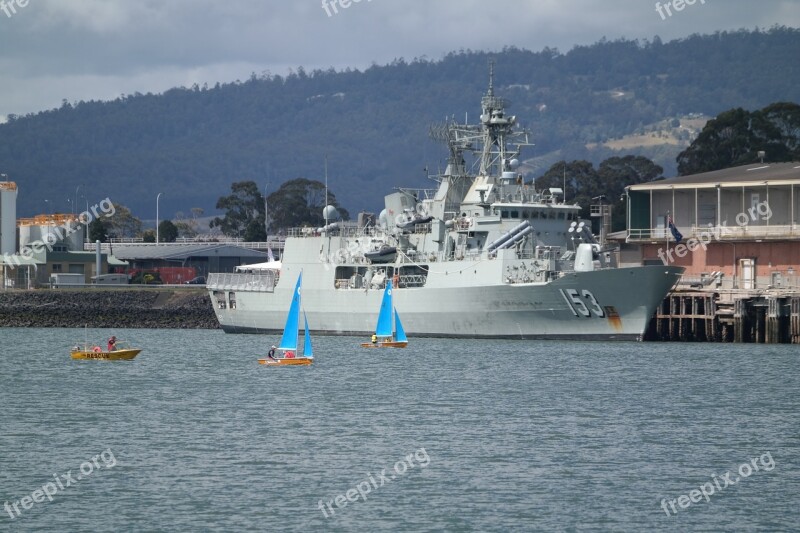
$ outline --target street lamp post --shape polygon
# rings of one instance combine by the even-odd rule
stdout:
[[[83,221],[84,227],[85,239],[85,243],[88,244],[89,242],[89,224],[88,220],[89,212],[88,200],[84,195],[80,196],[85,200],[86,204],[86,210],[87,218]]]
[[[268,232],[269,226],[267,194],[267,191],[269,187],[269,182],[268,180],[266,186],[265,184],[264,195],[265,217],[265,229],[266,241],[269,241],[269,237]]]
[[[160,196],[164,193],[158,193],[157,198],[157,208],[156,229],[156,244],[160,243],[159,242],[159,200]]]

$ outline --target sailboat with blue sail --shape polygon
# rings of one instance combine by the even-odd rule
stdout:
[[[388,347],[399,348],[404,348],[408,345],[408,340],[401,322],[400,317],[393,305],[393,289],[391,280],[387,280],[383,296],[379,315],[375,333],[369,343],[362,343],[361,346],[367,348],[384,348]]]
[[[297,355],[299,344],[299,321],[301,309],[301,295],[302,271],[298,277],[279,347],[272,346],[269,356],[257,360],[261,364],[277,366],[288,365],[311,365],[314,359],[313,351],[306,314],[303,310],[304,328],[303,350],[301,356]],[[277,356],[273,355],[276,350],[282,353]]]

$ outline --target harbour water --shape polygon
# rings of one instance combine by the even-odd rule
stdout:
[[[312,367],[266,368],[255,362],[277,338],[191,330],[88,330],[89,339],[104,340],[112,333],[145,349],[133,362],[72,361],[67,351],[84,336],[81,329],[2,329],[0,367],[0,505],[6,503],[0,515],[0,530],[17,531],[353,531],[544,531],[570,529],[633,531],[793,530],[800,519],[800,351],[793,345],[475,341],[412,338],[406,350],[361,350],[355,337],[315,337],[316,359]],[[706,498],[690,494],[705,485]]]

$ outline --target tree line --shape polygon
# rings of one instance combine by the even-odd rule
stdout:
[[[52,197],[71,198],[77,186],[123,203],[138,213],[154,209],[155,191],[164,193],[161,206],[171,213],[190,205],[210,210],[233,182],[251,181],[260,184],[299,177],[320,179],[326,153],[336,189],[353,194],[341,199],[352,212],[378,209],[385,193],[400,184],[415,188],[428,185],[422,168],[444,166],[447,153],[426,139],[430,123],[446,116],[475,117],[487,88],[487,61],[495,59],[495,91],[512,102],[509,111],[532,130],[536,157],[552,155],[551,160],[587,160],[596,165],[615,154],[585,146],[633,133],[649,124],[695,112],[713,116],[729,109],[760,109],[773,102],[800,101],[800,69],[796,69],[800,30],[776,26],[768,30],[722,32],[671,41],[604,40],[564,52],[549,47],[537,52],[510,47],[498,52],[458,51],[437,60],[410,58],[362,69],[296,71],[284,76],[264,73],[231,83],[175,88],[160,94],[126,94],[112,101],[64,102],[60,108],[13,117],[0,127],[0,171],[21,184],[17,211],[23,216],[34,215],[42,202],[40,190]],[[632,155],[646,155],[670,174],[675,168],[675,153],[660,147],[658,152],[637,149]]]
[[[800,105],[783,101],[752,112],[738,108],[725,111],[707,123],[698,137],[678,157],[678,166],[682,175],[718,170],[762,160],[766,162],[800,161]],[[226,236],[240,238],[246,241],[265,241],[270,233],[281,233],[287,228],[304,226],[319,227],[324,225],[323,208],[328,205],[336,206],[340,219],[349,221],[350,213],[339,204],[335,194],[320,181],[303,178],[296,178],[285,182],[275,191],[265,197],[254,180],[231,183],[231,194],[218,198],[215,207],[225,213],[209,222],[210,229],[217,229]],[[624,191],[627,186],[663,179],[664,169],[645,156],[626,155],[607,158],[596,167],[588,160],[558,161],[532,182],[538,190],[557,188],[563,189],[564,200],[582,206],[581,218],[590,218],[590,205],[602,203],[612,206],[612,231],[625,229]],[[156,242],[154,230],[142,230],[142,222],[125,206],[118,206],[114,217],[97,219],[90,224],[90,239],[104,242],[110,237],[141,237],[147,242]],[[203,209],[192,208],[193,218],[188,220],[179,212],[175,222],[165,220],[160,222],[158,240],[172,243],[177,237],[192,237],[198,234],[197,217],[202,215]]]

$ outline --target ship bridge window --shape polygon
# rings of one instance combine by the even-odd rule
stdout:
[[[511,211],[510,214],[510,218],[519,218],[519,211]]]
[[[558,215],[558,219],[560,220],[564,220],[565,218],[565,213],[561,212],[559,212]]]
[[[528,219],[530,217],[530,213],[527,211],[523,211],[522,214],[522,218],[524,219]]]
[[[531,214],[531,219],[538,219],[540,216],[540,212],[538,211],[533,211]]]
[[[548,219],[555,219],[556,215],[557,214],[553,211],[550,211],[548,214]]]
[[[505,219],[509,218],[509,211],[507,210],[502,210],[501,213],[501,217]]]

